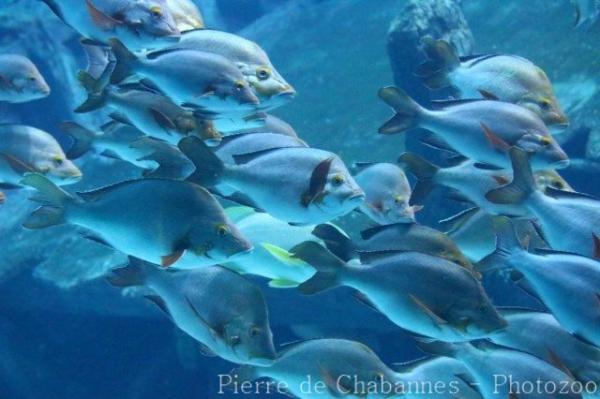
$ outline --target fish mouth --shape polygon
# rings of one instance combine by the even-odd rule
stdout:
[[[553,163],[552,165],[554,169],[562,169],[568,167],[570,163],[570,161],[565,155],[565,158]]]
[[[355,191],[346,197],[345,202],[355,202],[357,203],[362,202],[365,198],[365,193],[361,191]]]

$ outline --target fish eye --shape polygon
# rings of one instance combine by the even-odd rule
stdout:
[[[246,86],[245,82],[241,80],[236,80],[238,81],[234,82],[234,86],[237,90],[241,90],[245,88]]]
[[[261,80],[265,80],[269,78],[271,74],[271,70],[269,68],[265,67],[262,67],[257,70],[257,77]]]
[[[405,198],[403,196],[399,195],[398,195],[394,197],[394,201],[396,204],[400,204],[403,203]]]
[[[162,8],[159,6],[154,6],[150,8],[150,13],[151,11],[152,16],[157,18],[162,17],[163,13]]]
[[[54,164],[59,166],[63,164],[64,163],[64,159],[60,157],[57,156],[52,159],[54,163]]]
[[[241,338],[239,336],[235,335],[236,336],[232,336],[229,338],[229,342],[231,346],[235,346],[241,343]]]
[[[553,141],[551,137],[547,136],[541,136],[540,134],[539,139],[540,143],[545,146],[546,146],[550,145]]]
[[[222,237],[228,234],[229,233],[229,229],[227,225],[225,224],[220,224],[216,226],[215,230],[217,234],[217,235]]]
[[[35,76],[29,76],[27,79],[31,82],[35,82],[37,80]]]
[[[343,175],[337,174],[332,177],[332,183],[334,186],[338,186],[342,185],[345,181],[345,179]]]
[[[249,332],[250,334],[250,336],[254,337],[258,335],[261,331],[261,330],[259,327],[255,326],[252,327],[251,327]]]
[[[552,184],[555,188],[560,189],[564,189],[565,186],[564,185],[561,181],[556,181]]]
[[[551,108],[551,103],[548,99],[544,99],[540,101],[541,108],[546,110]]]

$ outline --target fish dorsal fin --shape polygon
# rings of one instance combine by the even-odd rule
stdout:
[[[545,255],[565,255],[578,256],[582,256],[572,252],[556,250],[552,249],[544,248],[536,248],[535,250],[534,248],[534,253],[544,256]]]
[[[131,184],[140,181],[140,178],[135,180],[131,180],[120,182],[110,185],[89,191],[79,192],[75,193],[80,197],[86,202],[93,202],[97,200],[102,196],[114,190]]]
[[[430,356],[423,356],[423,357],[403,362],[396,362],[391,364],[393,370],[397,372],[402,374],[411,372],[418,367],[429,362],[434,358]]]
[[[353,166],[357,172],[363,171],[365,169],[369,167],[377,164],[377,162],[355,162],[354,161]]]
[[[472,66],[485,60],[499,56],[500,54],[478,54],[476,55],[472,55],[459,57],[461,63],[464,62],[473,61],[470,66]]]
[[[456,231],[462,227],[475,215],[481,210],[477,207],[473,207],[462,211],[457,214],[445,219],[439,221],[438,223],[441,227],[446,233],[446,234],[450,234]]]
[[[585,199],[589,200],[600,201],[599,199],[593,196],[587,194],[574,191],[567,191],[554,188],[555,187],[548,186],[545,190],[545,194],[553,198],[558,199],[562,198],[579,199]]]
[[[238,165],[246,164],[252,161],[268,154],[283,149],[281,148],[269,148],[262,150],[258,151],[249,153],[233,155],[234,162]]]
[[[448,99],[446,100],[431,100],[430,102],[432,106],[436,109],[442,109],[454,106],[472,103],[484,101],[487,101],[484,99]]]
[[[360,260],[362,264],[368,264],[376,262],[380,260],[388,258],[388,257],[403,253],[410,252],[415,252],[413,251],[409,251],[394,249],[384,249],[386,250],[366,251],[357,251]]]
[[[360,232],[360,235],[363,240],[368,240],[381,232],[393,229],[407,229],[411,227],[417,223],[414,222],[410,222],[406,223],[399,223],[384,225],[375,226]]]
[[[324,191],[327,181],[327,179],[334,157],[329,157],[318,164],[314,169],[311,175],[309,186],[308,190],[302,195],[301,202],[303,206],[307,207],[317,199],[320,194]]]

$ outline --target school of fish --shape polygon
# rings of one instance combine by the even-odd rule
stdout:
[[[456,97],[423,107],[397,86],[382,87],[377,95],[394,113],[378,130],[385,136],[418,128],[427,129],[448,158],[447,165],[439,166],[414,153],[404,153],[386,163],[360,162],[348,166],[338,154],[309,146],[287,122],[267,113],[293,100],[296,93],[258,44],[231,33],[205,29],[201,14],[188,0],[42,0],[50,11],[80,35],[88,54],[110,54],[76,74],[86,99],[74,112],[99,112],[107,120],[103,126],[85,126],[70,120],[59,126],[72,140],[65,149],[48,133],[31,126],[1,124],[0,133],[0,203],[11,200],[11,190],[29,190],[39,207],[22,223],[25,229],[49,229],[62,224],[80,226],[85,237],[130,257],[127,265],[116,265],[106,278],[115,288],[137,287],[181,330],[198,342],[203,353],[238,364],[230,379],[249,381],[266,378],[286,384],[286,394],[301,398],[583,398],[600,396],[600,200],[576,191],[558,173],[570,160],[551,132],[569,123],[545,72],[531,61],[511,53],[459,57],[449,42],[423,37],[423,64],[414,72],[430,90],[452,87]],[[277,348],[270,325],[268,307],[262,289],[288,289],[289,295],[313,295],[342,286],[351,288],[354,297],[412,335],[418,347],[431,356],[402,364],[386,365],[371,349],[359,342],[319,337]],[[21,103],[47,97],[52,91],[32,61],[22,55],[4,54],[0,56],[0,102]],[[69,192],[69,186],[86,178],[77,164],[91,153],[137,166],[140,178],[84,192]],[[487,273],[502,273],[539,300],[539,309],[500,308],[493,304],[481,281]],[[439,223],[444,232],[417,222],[426,197],[436,187],[446,187],[453,198],[470,204],[470,208]],[[549,393],[514,392],[509,386],[494,387],[494,375],[510,375],[515,382],[539,381],[561,388]],[[374,226],[353,237],[333,222],[354,211],[364,214]],[[440,381],[453,389],[423,396],[412,389],[425,381]],[[299,388],[307,374],[322,384],[321,394],[308,394]],[[243,275],[261,276],[269,284],[263,287]],[[412,189],[407,175],[417,179]]]

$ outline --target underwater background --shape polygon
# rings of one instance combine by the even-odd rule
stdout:
[[[568,0],[462,0],[196,0],[208,27],[230,31],[259,43],[268,53],[273,63],[299,93],[292,102],[272,112],[291,124],[309,145],[335,152],[348,164],[357,161],[393,161],[407,149],[427,154],[413,134],[385,137],[376,134],[378,126],[389,117],[389,110],[376,96],[378,88],[395,83],[424,104],[431,96],[411,72],[422,59],[417,49],[418,38],[426,34],[447,39],[463,54],[508,53],[527,57],[545,70],[554,85],[558,99],[572,124],[556,138],[576,162],[561,173],[576,190],[600,196],[600,24],[584,29],[574,29],[574,9]],[[227,373],[235,366],[218,358],[205,358],[192,340],[180,331],[155,308],[141,298],[128,298],[107,284],[103,277],[108,269],[125,261],[124,257],[73,235],[69,228],[25,232],[19,224],[34,206],[26,201],[27,193],[14,193],[0,211],[0,399],[67,398],[218,398],[218,375]],[[75,119],[83,123],[97,123],[96,116],[75,117],[71,110],[84,99],[74,74],[87,63],[74,33],[57,19],[41,2],[30,0],[3,0],[0,6],[0,46],[3,52],[26,54],[36,63],[54,91],[48,98],[24,104],[0,104],[0,121],[29,124],[52,133],[63,146],[70,141],[57,127],[61,121]],[[307,298],[288,290],[270,289],[261,279],[249,277],[261,285],[267,300],[276,345],[312,337],[337,337],[357,340],[368,345],[387,363],[400,362],[422,356],[408,335],[381,315],[352,300],[349,290],[341,289]],[[81,166],[86,178],[73,189],[80,190],[112,183],[133,176],[133,167],[93,159]],[[436,190],[416,219],[431,226],[463,209],[463,205],[445,200],[443,190]],[[486,279],[485,287],[496,304],[535,306],[531,299],[500,278]],[[353,213],[337,222],[356,232],[370,225],[366,217]]]

